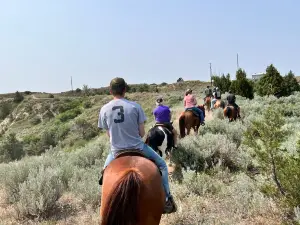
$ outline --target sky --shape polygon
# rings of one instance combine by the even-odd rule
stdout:
[[[300,76],[299,56],[300,52],[300,16],[298,12],[300,0],[253,0],[249,1],[241,0],[180,0],[109,0],[105,1],[95,0],[25,0],[2,0],[0,4],[0,93],[20,91],[63,92],[71,89],[70,79],[72,75],[74,89],[80,88],[85,84],[92,88],[107,86],[113,77],[122,77],[129,83],[150,83],[175,82],[180,76],[185,80],[210,80],[209,62],[214,74],[230,73],[233,79],[237,68],[237,53],[239,56],[239,66],[244,69],[249,77],[254,73],[264,72],[267,66],[273,63],[282,75],[291,70]]]

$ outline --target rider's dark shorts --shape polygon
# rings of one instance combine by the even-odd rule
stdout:
[[[169,122],[160,123],[156,122],[156,124],[164,124],[165,127],[171,131],[174,129],[173,125]]]

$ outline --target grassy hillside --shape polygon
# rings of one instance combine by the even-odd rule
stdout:
[[[34,94],[26,95],[24,100],[18,104],[5,97],[0,104],[9,103],[11,112],[1,121],[0,128],[2,130],[0,156],[6,149],[13,149],[14,156],[20,153],[20,160],[8,163],[11,155],[2,155],[0,167],[0,221],[4,224],[97,224],[99,219],[99,205],[101,188],[98,184],[98,177],[109,149],[108,137],[97,129],[98,113],[102,105],[110,101],[111,96],[105,94],[86,96],[82,93],[72,97],[65,93],[54,95],[54,99]],[[289,198],[283,198],[278,192],[270,174],[253,148],[245,143],[246,132],[252,127],[252,121],[258,119],[263,123],[270,124],[263,114],[269,105],[276,109],[275,114],[282,114],[284,119],[284,128],[290,132],[280,146],[286,150],[281,159],[297,153],[298,129],[300,125],[300,92],[288,97],[277,99],[273,97],[256,97],[251,101],[238,96],[237,103],[242,107],[242,121],[230,123],[223,118],[221,110],[215,110],[212,115],[208,114],[205,128],[201,127],[198,136],[192,135],[180,140],[178,152],[174,152],[174,160],[189,167],[187,171],[177,167],[171,177],[171,190],[179,207],[177,214],[163,215],[161,224],[181,225],[196,224],[271,224],[296,223],[300,218],[300,212]],[[153,123],[151,112],[155,106],[155,97],[162,94],[167,104],[171,107],[177,130],[179,125],[176,120],[183,109],[182,102],[186,88],[192,88],[197,96],[198,103],[202,103],[203,91],[207,84],[199,81],[186,82],[159,86],[151,92],[143,92],[127,93],[127,98],[141,104],[149,119],[146,126],[147,131]],[[280,180],[293,199],[297,199],[297,194],[300,186],[290,176],[299,174],[292,168],[286,170],[279,165],[278,173]],[[256,139],[262,138],[255,135]],[[16,138],[12,137],[15,132]],[[283,173],[287,174],[284,179]]]

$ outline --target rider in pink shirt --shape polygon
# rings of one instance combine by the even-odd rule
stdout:
[[[197,107],[197,102],[196,97],[192,94],[192,90],[190,89],[189,88],[186,92],[184,99],[184,105],[185,109],[191,108],[199,114],[200,118],[200,124],[204,125],[204,115],[203,111],[198,108]]]
[[[191,93],[187,94],[184,98],[184,106],[185,108],[189,108],[196,107],[197,103],[196,97]]]

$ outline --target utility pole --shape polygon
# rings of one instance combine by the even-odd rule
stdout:
[[[71,78],[71,89],[73,93],[73,86],[72,79],[72,75]]]
[[[210,75],[211,85],[212,87],[212,72],[211,63],[209,63],[210,65]]]
[[[238,53],[237,56],[237,71],[239,68],[239,62]]]

